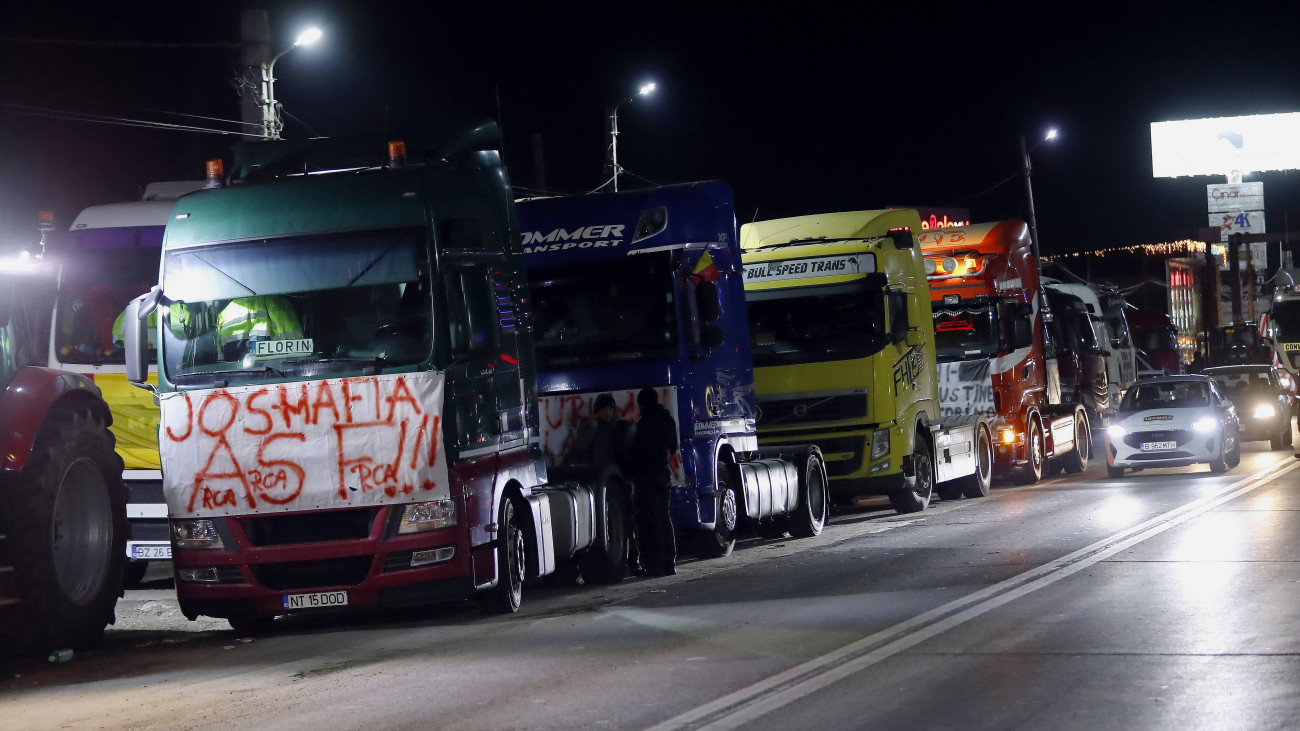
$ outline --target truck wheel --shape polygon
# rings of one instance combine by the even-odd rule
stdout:
[[[626,492],[622,480],[608,479],[602,491],[603,503],[597,523],[597,533],[592,547],[584,553],[581,563],[583,576],[588,582],[606,584],[621,581],[628,573],[629,536]]]
[[[519,523],[514,500],[507,497],[503,499],[499,517],[496,543],[497,555],[497,585],[481,595],[481,607],[486,613],[505,614],[517,612],[521,605],[527,558],[524,533]]]
[[[730,555],[734,548],[736,530],[739,518],[739,504],[729,468],[724,465],[718,464],[718,512],[715,529],[708,531],[692,531],[691,536],[693,551],[698,558],[716,558]]]
[[[987,428],[982,427],[977,429],[976,447],[976,471],[955,481],[959,486],[964,497],[969,498],[977,498],[987,496],[990,489],[994,458],[991,434]]]
[[[1087,468],[1091,449],[1091,432],[1086,417],[1081,414],[1076,414],[1075,423],[1075,445],[1073,450],[1062,457],[1060,461],[1067,472],[1073,474],[1083,473]]]
[[[1017,472],[1015,478],[1017,483],[1024,485],[1036,484],[1041,478],[1043,472],[1045,452],[1044,437],[1041,424],[1037,419],[1032,419],[1026,436],[1027,464]]]
[[[121,481],[122,462],[114,451],[114,438],[97,418],[65,410],[52,410],[39,430],[29,462],[7,496],[0,498],[13,523],[6,525],[8,561],[0,561],[14,567],[10,577],[17,602],[9,607],[5,621],[0,622],[0,652],[7,649],[18,655],[41,654],[51,649],[92,647],[102,639],[105,626],[114,621],[115,602],[121,597],[126,536],[126,493]]]
[[[791,535],[800,538],[812,537],[821,534],[828,516],[828,484],[823,463],[819,455],[811,449],[805,456],[799,472],[799,496],[797,510],[789,517],[788,528]]]
[[[910,513],[922,511],[928,506],[934,487],[934,473],[928,444],[918,434],[912,457],[915,480],[912,488],[890,493],[889,497],[891,504],[898,513]]]

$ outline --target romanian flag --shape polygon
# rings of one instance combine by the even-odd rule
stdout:
[[[692,277],[697,281],[707,281],[711,282],[719,280],[720,275],[708,251],[705,251],[701,256],[698,261],[692,272]]]

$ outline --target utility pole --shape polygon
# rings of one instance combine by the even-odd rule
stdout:
[[[274,109],[269,106],[271,101],[269,64],[271,60],[271,35],[267,11],[263,9],[242,10],[240,23],[241,77],[242,88],[241,101],[241,121],[261,126],[263,137],[270,140],[276,137]]]

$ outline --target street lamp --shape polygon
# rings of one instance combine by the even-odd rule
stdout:
[[[1050,128],[1044,138],[1031,147],[1027,147],[1025,137],[1021,135],[1020,142],[1023,159],[1023,168],[1028,202],[1029,224],[1032,250],[1036,266],[1041,271],[1040,255],[1031,179],[1032,169],[1030,153],[1039,146],[1048,141],[1054,140],[1057,136],[1056,128]]]
[[[273,57],[269,64],[263,67],[263,137],[269,139],[280,139],[280,131],[282,127],[274,95],[274,67],[277,61],[286,54],[296,48],[314,43],[322,37],[323,33],[319,28],[313,27],[301,32],[293,44]]]
[[[650,82],[640,87],[636,96],[625,99],[619,102],[613,107],[610,118],[611,150],[611,159],[613,170],[612,182],[614,192],[619,192],[618,179],[622,169],[617,160],[618,116],[618,110],[621,105],[634,101],[639,96],[644,97],[654,92],[656,88],[655,82]]]

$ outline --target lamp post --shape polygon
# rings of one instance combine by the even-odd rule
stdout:
[[[1023,166],[1028,205],[1029,223],[1032,250],[1036,266],[1041,273],[1041,264],[1031,179],[1032,169],[1030,153],[1039,146],[1048,141],[1055,139],[1057,135],[1057,129],[1051,128],[1043,139],[1039,141],[1032,147],[1027,147],[1025,137],[1021,135],[1020,142],[1023,159]]]
[[[617,155],[617,141],[619,133],[618,126],[618,108],[624,104],[635,101],[638,96],[647,96],[655,90],[656,85],[653,81],[640,87],[637,95],[623,100],[614,105],[610,116],[611,154],[611,161],[613,169],[612,180],[614,193],[619,191],[618,179],[622,169],[618,162]]]
[[[272,58],[269,64],[264,65],[262,69],[262,82],[263,138],[268,139],[280,139],[280,132],[282,125],[277,108],[274,93],[274,67],[277,61],[286,54],[296,48],[314,43],[322,37],[322,31],[318,28],[313,27],[302,32],[291,46],[285,49]]]

